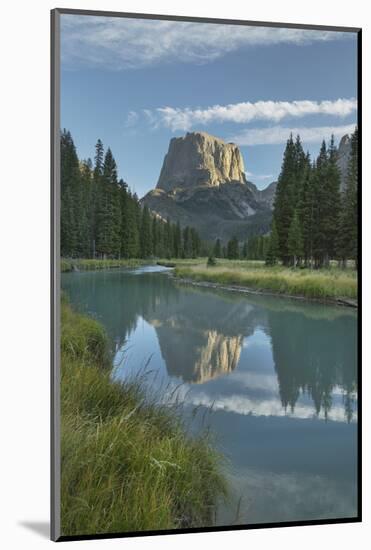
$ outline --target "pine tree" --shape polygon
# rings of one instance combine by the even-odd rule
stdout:
[[[221,242],[219,238],[218,238],[215,243],[214,248],[214,257],[217,258],[221,258],[222,256]]]
[[[170,220],[169,218],[168,218],[165,224],[164,231],[164,250],[166,258],[171,259],[174,255],[173,247],[172,230]]]
[[[326,224],[325,217],[328,210],[327,201],[327,193],[326,184],[328,168],[328,155],[325,141],[323,140],[319,154],[317,158],[314,171],[313,182],[315,188],[316,198],[316,206],[314,220],[314,229],[313,252],[316,268],[322,267],[325,258],[326,250]]]
[[[92,164],[91,159],[89,159],[80,163],[80,191],[77,198],[78,202],[76,206],[78,210],[77,214],[78,218],[78,255],[85,258],[91,256],[91,222],[89,216],[91,210],[92,192],[93,179],[92,176]]]
[[[158,256],[159,240],[159,235],[158,228],[157,217],[154,215],[152,219],[152,226],[151,230],[152,242],[152,252],[155,257]]]
[[[315,181],[315,166],[312,167],[309,154],[308,152],[306,159],[307,159],[304,179],[298,203],[298,213],[301,224],[303,243],[303,250],[304,262],[306,267],[312,266],[312,262],[314,247],[314,241],[316,229],[317,211],[318,202]]]
[[[149,210],[147,206],[143,206],[141,222],[140,239],[140,254],[142,258],[149,258],[152,254],[152,243],[151,224],[151,220]]]
[[[303,241],[301,231],[301,227],[297,211],[295,211],[289,230],[288,239],[288,252],[292,260],[293,266],[296,267],[298,258],[300,258],[303,254]]]
[[[95,155],[94,159],[95,163],[94,170],[94,178],[98,178],[103,175],[103,167],[104,153],[104,149],[102,141],[98,138],[95,148]]]
[[[267,252],[266,260],[266,264],[272,266],[276,264],[280,253],[279,240],[276,225],[274,219],[272,223],[270,238],[269,239],[269,244]]]
[[[295,187],[298,151],[299,145],[294,143],[292,133],[287,142],[280,174],[278,180],[275,198],[273,215],[276,225],[279,243],[280,256],[284,264],[287,264],[289,260],[289,255],[287,242],[288,238],[288,234],[293,214],[296,205],[295,202],[297,193]]]
[[[228,242],[227,247],[227,255],[228,259],[238,259],[239,257],[239,247],[238,240],[236,236],[235,236]]]
[[[201,252],[201,240],[199,235],[197,231],[192,227],[191,229],[190,227],[191,250],[191,254],[192,258],[196,258],[200,256]]]
[[[341,211],[339,217],[339,228],[337,242],[337,252],[338,256],[341,260],[342,266],[345,267],[348,259],[353,259],[358,266],[357,258],[358,254],[358,129],[357,127],[351,137],[351,150],[345,187],[341,201]]]
[[[174,257],[177,258],[181,258],[182,256],[182,247],[181,230],[179,220],[175,225],[173,229],[173,243]]]
[[[125,189],[123,199],[122,213],[121,226],[121,251],[121,255],[126,258],[136,258],[140,256],[139,233],[137,222],[137,218],[136,214],[137,210],[136,202],[130,192]]]
[[[98,202],[96,213],[96,249],[97,253],[103,256],[117,257],[120,251],[121,223],[121,219],[119,189],[117,178],[117,166],[109,147],[104,157],[103,172],[99,179],[97,197]]]
[[[61,229],[60,245],[62,256],[69,256],[74,257],[78,255],[79,226],[78,213],[76,210],[77,201],[80,197],[79,186],[80,188],[80,175],[79,162],[73,140],[69,131],[63,130],[61,137]]]
[[[315,228],[316,239],[315,240],[315,253],[317,257],[317,265],[328,267],[330,258],[335,256],[335,244],[339,224],[340,202],[340,174],[337,164],[337,152],[334,142],[333,135],[328,149],[326,149],[326,145],[323,141],[319,156],[317,160],[315,174],[316,196],[317,207],[316,208],[317,216]]]

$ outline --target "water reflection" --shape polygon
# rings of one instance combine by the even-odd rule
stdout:
[[[307,417],[314,413],[327,417],[333,409],[338,420],[340,409],[348,422],[353,419],[356,403],[357,380],[356,359],[356,314],[346,309],[258,296],[245,297],[190,287],[179,286],[165,274],[114,272],[72,274],[63,278],[63,284],[74,301],[101,319],[116,343],[117,350],[136,349],[129,366],[124,364],[122,376],[142,366],[146,358],[142,353],[153,354],[157,345],[169,377],[191,384],[201,384],[203,390],[193,391],[199,403],[214,402],[217,396],[222,407],[237,407],[247,412],[282,414],[289,413]],[[223,376],[223,389],[216,396],[216,389],[221,390],[221,385],[207,385],[208,397],[204,395],[207,383]],[[135,336],[140,320],[148,326]],[[234,375],[230,381],[224,377],[230,373]],[[259,378],[261,388],[254,386]],[[274,395],[279,395],[279,406]]]
[[[216,444],[229,460],[228,476],[232,490],[231,502],[217,512],[219,524],[294,521],[338,517],[353,517],[357,510],[357,426],[356,313],[348,309],[259,296],[244,296],[179,285],[165,274],[139,272],[114,271],[64,274],[62,282],[73,303],[101,320],[116,346],[114,378],[124,379],[142,371],[150,358],[149,374],[146,379],[154,395],[161,386],[177,391],[177,397],[186,403],[182,410],[192,430],[202,429],[204,416],[212,405],[213,412],[208,418]],[[194,406],[202,413],[193,417]],[[236,520],[236,507],[240,514]]]

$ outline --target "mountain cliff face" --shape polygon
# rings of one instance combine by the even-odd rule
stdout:
[[[185,137],[171,139],[168,152],[165,157],[159,179],[156,188],[168,192],[179,190],[193,189],[200,186],[217,187],[222,184],[232,182],[246,183],[242,156],[236,144],[225,142],[204,132],[196,133],[187,133]]]
[[[235,235],[241,239],[247,238],[249,232],[258,230],[264,232],[269,230],[270,219],[276,184],[271,184],[265,191],[259,191],[256,186],[246,179],[243,159],[239,149],[234,143],[226,143],[220,139],[203,132],[187,133],[184,137],[174,138],[170,141],[169,150],[165,157],[157,186],[142,199],[142,204],[146,205],[156,214],[165,219],[169,217],[173,221],[179,221],[182,226],[189,225],[196,228],[203,239],[212,240],[219,238],[225,241]]]

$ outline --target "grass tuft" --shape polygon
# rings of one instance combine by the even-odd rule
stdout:
[[[207,437],[194,438],[187,434],[175,410],[152,403],[144,393],[138,381],[127,384],[113,383],[110,378],[108,341],[105,332],[99,323],[73,311],[67,303],[62,303],[61,356],[62,360],[61,403],[62,432],[61,439],[61,519],[63,535],[71,535],[180,528],[212,525],[217,500],[226,494],[226,486],[221,471],[221,457],[212,448]]]

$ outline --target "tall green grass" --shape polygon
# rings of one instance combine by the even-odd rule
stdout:
[[[357,299],[357,279],[354,271],[344,271],[334,268],[327,270],[312,271],[307,269],[294,269],[279,267],[273,268],[253,267],[241,265],[229,267],[224,261],[222,265],[209,269],[201,265],[192,267],[180,266],[175,267],[175,275],[180,278],[191,279],[195,281],[210,282],[225,285],[234,285],[262,291],[266,290],[285,295],[302,296],[308,298],[327,299],[344,298]]]
[[[166,529],[212,525],[216,503],[227,491],[221,471],[221,458],[212,448],[207,437],[194,438],[187,434],[175,409],[151,403],[138,382],[127,384],[113,383],[110,378],[108,339],[102,326],[93,320],[74,312],[68,304],[62,303],[61,354],[62,360],[61,395],[61,514],[62,534],[69,535]]]

